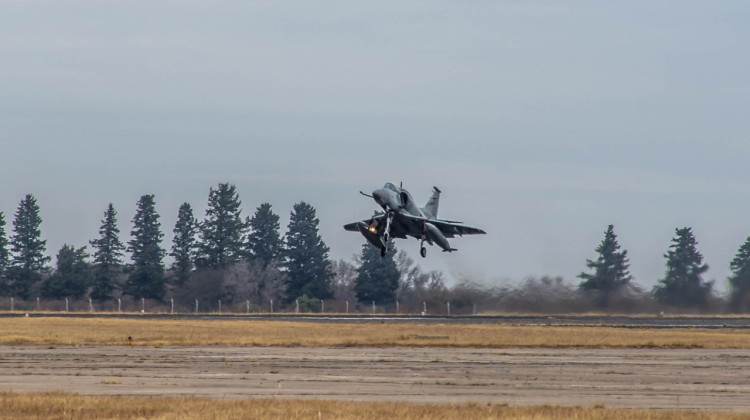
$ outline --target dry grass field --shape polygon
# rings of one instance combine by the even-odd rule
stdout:
[[[493,325],[484,324],[370,323],[324,323],[281,321],[235,320],[197,320],[94,318],[36,318],[32,316],[25,318],[7,318],[0,321],[0,345],[41,345],[45,346],[92,345],[126,345],[128,336],[133,336],[133,345],[146,346],[201,346],[212,345],[235,346],[329,346],[344,347],[401,346],[507,348],[530,347],[548,348],[563,347],[618,348],[727,348],[750,349],[750,330],[714,329],[632,329],[609,327],[573,327]]]
[[[0,418],[21,419],[259,419],[296,418],[319,419],[559,419],[731,419],[748,418],[746,413],[718,413],[711,410],[743,410],[746,392],[741,371],[725,368],[744,363],[744,349],[750,349],[750,331],[739,329],[636,329],[609,327],[527,326],[496,324],[378,323],[321,323],[298,321],[153,319],[30,317],[1,319],[0,345],[8,349],[0,359],[0,370],[7,385],[0,389]],[[407,402],[400,398],[375,401],[378,381],[387,386],[392,383],[420,397],[422,388],[434,391],[433,398]],[[256,391],[225,399],[220,396],[236,382],[244,389],[252,385]],[[340,386],[359,387],[341,402],[325,393],[336,394]],[[264,353],[252,357],[230,356],[236,349],[255,349]],[[569,398],[546,400],[544,390],[571,393]],[[518,407],[510,395],[528,395],[539,397]],[[689,368],[691,375],[664,382],[662,377]],[[684,411],[694,402],[689,395],[710,396],[691,407],[707,411]],[[484,378],[486,357],[497,371],[492,378]],[[87,348],[99,353],[120,352],[97,358],[84,352]],[[396,356],[378,356],[376,350],[405,352]],[[450,352],[450,356],[424,356],[427,351]],[[82,395],[47,391],[55,390],[107,395]],[[440,397],[464,395],[469,399],[450,400]],[[133,351],[158,352],[154,354],[128,355]],[[490,395],[483,403],[470,396]],[[180,352],[201,349],[195,356]],[[357,353],[332,355],[332,350]],[[282,355],[282,350],[304,354]],[[128,347],[128,335],[133,337],[132,347]],[[358,392],[371,396],[360,400]],[[638,369],[626,371],[633,363]]]
[[[515,407],[504,405],[482,404],[414,404],[391,402],[350,402],[315,400],[258,399],[248,400],[216,400],[192,397],[144,397],[84,396],[62,393],[34,393],[20,394],[0,392],[0,412],[3,418],[22,419],[163,419],[258,419],[369,419],[434,420],[462,418],[467,419],[516,419],[520,420],[569,419],[591,420],[616,418],[626,420],[717,419],[742,419],[748,417],[743,414],[631,409],[611,409],[603,407],[563,407],[550,405],[530,407]]]

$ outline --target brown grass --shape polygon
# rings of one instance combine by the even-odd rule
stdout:
[[[62,393],[17,393],[0,393],[0,411],[2,418],[23,419],[164,419],[297,419],[400,419],[404,420],[431,419],[437,420],[446,419],[562,419],[654,419],[736,419],[747,418],[744,414],[633,409],[612,409],[601,407],[563,407],[550,405],[530,407],[510,407],[506,405],[476,404],[416,404],[385,402],[352,402],[309,400],[262,399],[238,400],[215,400],[193,397],[146,397],[84,396]]]
[[[100,318],[32,318],[7,318],[0,321],[0,345],[127,345],[127,336],[133,336],[133,345],[162,346],[248,345],[265,346],[418,346],[502,348],[513,347],[613,347],[728,348],[750,348],[750,330],[714,329],[631,329],[607,327],[572,327],[491,325],[481,324],[465,325],[453,324],[385,323],[324,323],[281,321],[233,320],[171,320]]]

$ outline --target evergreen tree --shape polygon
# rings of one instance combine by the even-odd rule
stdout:
[[[627,285],[632,278],[628,272],[629,264],[626,250],[619,251],[620,247],[613,229],[613,225],[609,225],[602,242],[595,250],[599,255],[596,261],[588,260],[586,262],[587,267],[594,270],[593,274],[585,273],[581,273],[578,277],[584,280],[579,285],[579,289],[593,291],[597,293],[597,304],[601,307],[607,307],[609,303],[609,298],[610,294]]]
[[[144,195],[139,200],[136,213],[133,220],[133,228],[131,232],[131,239],[128,243],[128,250],[132,255],[132,267],[123,292],[136,298],[145,298],[161,300],[165,292],[165,286],[164,269],[162,261],[166,253],[161,244],[163,236],[158,214],[155,209],[154,195]]]
[[[358,301],[368,304],[374,301],[379,305],[394,304],[396,297],[396,291],[399,286],[400,273],[394,259],[396,252],[395,247],[391,246],[384,257],[381,257],[380,250],[365,242],[362,247],[362,252],[360,258],[361,265],[357,270],[357,276],[354,288]]]
[[[123,262],[123,252],[125,248],[119,237],[120,231],[117,225],[117,213],[111,202],[104,214],[104,218],[99,229],[100,238],[89,241],[94,250],[94,261],[93,288],[91,292],[91,298],[100,302],[110,299],[117,283],[117,279],[122,270]]]
[[[179,209],[177,221],[173,230],[174,235],[172,243],[172,249],[170,255],[175,259],[172,268],[175,278],[175,284],[179,285],[183,285],[194,268],[194,264],[196,248],[196,234],[198,226],[198,221],[194,218],[192,209],[189,203],[183,203]]]
[[[285,266],[287,273],[287,300],[291,301],[303,295],[316,299],[326,299],[332,296],[330,285],[332,275],[330,259],[328,255],[329,249],[323,241],[318,232],[319,219],[316,218],[315,209],[304,201],[294,205],[290,218],[286,237]]]
[[[731,287],[730,308],[736,312],[745,312],[750,310],[750,237],[748,237],[744,244],[740,247],[735,257],[732,261],[730,265],[732,273],[729,278],[729,282]]]
[[[10,241],[13,255],[9,269],[7,287],[4,292],[9,295],[13,295],[28,299],[30,295],[32,286],[41,279],[42,273],[47,271],[47,264],[52,258],[44,255],[46,248],[46,240],[42,240],[40,226],[42,221],[39,215],[39,208],[33,195],[28,194],[20,203],[14,218],[14,234]]]
[[[280,234],[279,216],[272,211],[270,203],[263,203],[257,208],[256,212],[248,222],[251,229],[247,241],[247,252],[248,260],[252,263],[260,264],[264,269],[270,265],[275,266],[280,266],[282,256],[283,244]]]
[[[65,244],[59,251],[57,255],[57,267],[54,273],[43,282],[42,287],[42,292],[43,296],[57,299],[68,297],[79,299],[85,295],[90,283],[90,269],[85,259],[89,256],[86,252],[86,247],[82,247],[77,249],[72,246]]]
[[[10,261],[10,255],[8,247],[8,241],[5,230],[6,220],[5,222],[4,214],[0,211],[0,290],[2,290],[2,286]]]
[[[210,188],[206,217],[200,227],[200,235],[199,254],[196,263],[200,268],[225,268],[240,261],[243,255],[243,242],[246,226],[241,217],[241,204],[235,186],[225,183],[220,183],[217,189]]]
[[[696,249],[697,243],[690,227],[676,229],[676,237],[672,241],[669,252],[664,255],[667,260],[667,269],[665,278],[660,280],[658,285],[654,286],[654,294],[660,302],[672,305],[693,306],[705,304],[711,292],[713,282],[703,282],[702,276],[708,269],[708,265],[703,263],[703,257]]]

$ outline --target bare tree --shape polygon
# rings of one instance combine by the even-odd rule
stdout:
[[[565,313],[590,311],[593,307],[591,300],[586,297],[584,293],[579,290],[574,285],[566,283],[562,277],[543,276],[539,278],[529,277],[516,287],[504,287],[496,292],[497,300],[495,306],[498,310],[538,313]]]
[[[414,260],[407,255],[402,249],[396,254],[396,264],[400,274],[399,285],[396,291],[396,299],[401,301],[406,294],[415,286],[416,282],[422,274],[420,268],[415,264]]]
[[[430,298],[434,300],[443,301],[447,299],[448,291],[449,291],[445,284],[445,276],[442,272],[438,271],[432,271],[428,273],[426,285],[427,289],[427,293]]]
[[[222,296],[229,302],[238,301],[248,299],[253,300],[258,294],[260,284],[257,278],[251,277],[251,270],[249,264],[245,263],[238,263],[229,267],[224,270],[222,285]]]
[[[342,259],[343,260],[333,261],[331,265],[331,269],[334,274],[331,287],[334,295],[334,299],[341,301],[346,301],[355,302],[356,300],[354,289],[355,282],[358,274],[356,266]]]
[[[262,262],[252,263],[241,263],[235,264],[227,269],[224,275],[222,287],[223,291],[222,295],[230,302],[236,301],[249,300],[255,304],[261,305],[267,303],[271,298],[279,302],[284,295],[285,291],[285,279],[284,275],[278,268],[271,264],[264,267]]]
[[[286,293],[286,289],[287,279],[285,273],[279,270],[277,266],[273,264],[269,264],[264,267],[262,262],[250,264],[250,269],[251,278],[254,278],[259,284],[258,296],[260,300],[257,304],[262,304],[268,302],[272,299],[279,302],[283,299]]]

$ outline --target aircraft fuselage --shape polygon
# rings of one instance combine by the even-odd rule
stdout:
[[[437,187],[433,187],[433,194],[424,207],[419,207],[415,202],[408,191],[391,183],[386,183],[383,188],[374,190],[370,196],[380,207],[384,212],[366,220],[345,225],[345,229],[351,231],[359,231],[369,243],[381,249],[381,255],[385,255],[392,238],[405,238],[410,235],[420,241],[420,253],[422,257],[426,256],[425,242],[438,245],[445,252],[455,251],[450,245],[448,238],[452,238],[457,235],[462,236],[466,234],[485,234],[483,230],[466,226],[458,222],[454,222],[437,218],[439,198],[441,192]]]
[[[409,192],[401,188],[395,187],[392,183],[387,183],[383,188],[372,191],[372,197],[381,208],[386,212],[391,211],[407,212],[409,214],[423,218],[427,218],[415,203]]]

